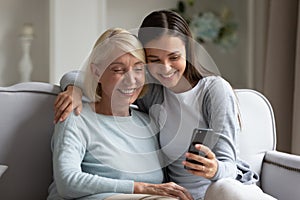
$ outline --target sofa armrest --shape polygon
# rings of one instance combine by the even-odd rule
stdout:
[[[261,187],[263,190],[265,192],[280,200],[299,200],[300,194],[300,189],[299,191],[300,185],[300,156],[290,154],[276,151],[268,151],[265,156],[262,169],[261,176]]]

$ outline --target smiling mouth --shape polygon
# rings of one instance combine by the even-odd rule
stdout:
[[[137,88],[132,88],[128,89],[119,89],[117,90],[123,94],[128,95],[132,95],[135,91]]]
[[[174,71],[174,72],[167,74],[159,74],[162,78],[167,79],[173,77],[177,71]]]

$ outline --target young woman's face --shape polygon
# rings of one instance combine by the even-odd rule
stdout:
[[[102,98],[114,99],[114,104],[116,103],[121,104],[125,103],[126,104],[130,104],[134,102],[138,97],[143,88],[145,81],[145,74],[144,63],[140,60],[135,57],[131,54],[128,53],[121,56],[112,62],[106,69],[103,73],[100,79],[101,86],[102,92],[101,94]]]
[[[155,39],[147,43],[145,46],[146,58],[147,56],[148,69],[151,74],[167,88],[172,88],[176,86],[182,77],[186,67],[186,51],[184,43],[180,38],[166,35],[159,38],[160,39]]]

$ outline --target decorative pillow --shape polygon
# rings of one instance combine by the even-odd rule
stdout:
[[[0,178],[4,172],[5,172],[8,167],[9,166],[4,165],[0,165]]]

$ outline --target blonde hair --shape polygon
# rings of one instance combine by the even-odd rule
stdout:
[[[138,59],[145,63],[146,63],[145,55],[144,50],[142,45],[136,36],[125,30],[120,28],[111,28],[106,31],[97,39],[90,55],[86,64],[84,83],[84,90],[86,96],[92,101],[99,101],[101,98],[101,85],[99,81],[100,76],[95,74],[95,73],[92,69],[91,65],[95,64],[100,71],[104,71],[109,64],[119,57],[127,53],[129,53]],[[143,91],[140,93],[144,93]]]

